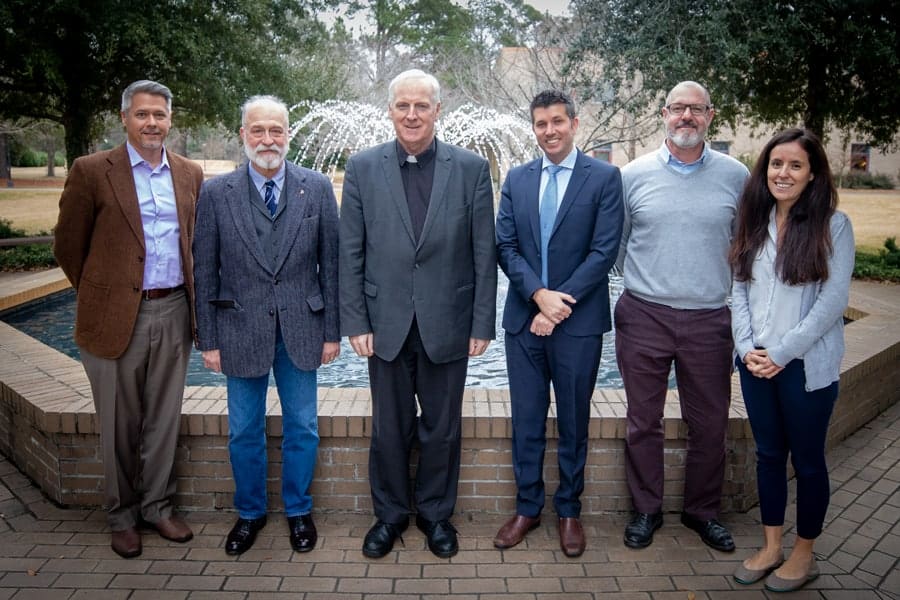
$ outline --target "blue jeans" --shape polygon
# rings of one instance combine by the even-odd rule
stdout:
[[[295,367],[288,355],[283,342],[279,335],[272,368],[282,409],[283,436],[282,441],[282,495],[286,516],[291,517],[311,513],[312,498],[309,492],[315,466],[319,438],[317,430],[317,386],[316,371],[304,371]],[[266,399],[269,377],[268,372],[265,376],[247,378],[227,376],[229,432],[229,451],[235,485],[234,504],[241,518],[254,519],[264,516],[267,510],[267,447],[265,425]]]
[[[757,448],[757,478],[762,524],[768,526],[783,526],[788,494],[786,465],[789,453],[797,479],[797,534],[804,539],[815,539],[821,533],[829,502],[830,490],[825,454],[825,445],[829,422],[838,393],[838,383],[834,381],[830,386],[809,392],[805,390],[804,362],[798,359],[792,361],[777,375],[770,379],[758,378],[749,373],[744,364],[737,360],[744,400]]]

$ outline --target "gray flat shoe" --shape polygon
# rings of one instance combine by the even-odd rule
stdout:
[[[801,588],[818,577],[820,573],[817,565],[815,559],[813,559],[805,576],[797,579],[786,579],[779,577],[774,573],[770,574],[765,582],[765,589],[774,592],[789,592],[797,590]]]
[[[743,585],[750,585],[759,581],[768,575],[783,564],[784,560],[784,556],[782,552],[776,562],[765,568],[756,570],[747,568],[742,564],[739,565],[734,574],[733,577],[736,582]]]

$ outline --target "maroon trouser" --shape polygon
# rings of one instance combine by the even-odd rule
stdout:
[[[683,510],[690,515],[704,520],[718,517],[725,464],[725,438],[730,400],[730,382],[733,348],[729,308],[687,310],[674,308],[641,300],[626,291],[615,307],[616,353],[627,396],[626,475],[635,510],[644,514],[662,511],[664,483],[664,433],[662,421],[670,368],[674,364],[682,417],[688,426]]]

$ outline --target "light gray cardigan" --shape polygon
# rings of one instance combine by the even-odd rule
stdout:
[[[822,388],[839,379],[840,365],[844,353],[843,314],[849,300],[849,288],[855,260],[855,245],[851,223],[844,213],[835,211],[830,223],[833,251],[828,261],[829,277],[824,281],[804,285],[801,304],[801,321],[785,334],[776,346],[767,348],[768,355],[775,364],[782,366],[797,358],[803,358],[807,392]],[[734,280],[732,286],[732,329],[737,357],[741,359],[754,348],[748,294],[750,282]]]

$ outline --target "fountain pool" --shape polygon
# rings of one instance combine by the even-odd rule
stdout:
[[[81,358],[72,336],[75,306],[73,290],[69,290],[12,311],[4,315],[2,320],[29,335],[77,360]],[[484,355],[470,361],[466,386],[471,387],[499,389],[508,388],[502,330],[500,322],[508,284],[506,277],[500,271],[498,281],[497,340],[493,341]],[[323,387],[368,387],[367,363],[364,359],[357,357],[344,338],[339,359],[332,364],[321,367],[318,372],[318,386]],[[615,360],[614,331],[604,335],[604,345],[596,388],[622,388],[622,383]],[[199,352],[194,349],[189,363],[187,385],[225,386],[225,376],[206,370]],[[621,292],[621,278],[613,277],[610,287],[611,303],[615,302]],[[670,388],[675,383],[670,379]]]

